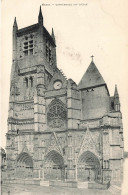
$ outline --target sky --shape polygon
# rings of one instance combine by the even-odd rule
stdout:
[[[57,49],[57,64],[59,69],[62,69],[67,78],[71,78],[78,84],[91,61],[91,56],[94,55],[94,61],[107,84],[111,97],[114,93],[115,84],[117,84],[118,90],[120,97],[122,116],[123,114],[124,138],[124,147],[128,152],[128,84],[128,17],[127,10],[128,4],[127,0],[83,0],[21,0],[1,0],[1,49],[1,69],[0,73],[1,107],[1,119],[0,123],[1,127],[1,142],[0,146],[5,147],[6,143],[5,135],[7,131],[8,106],[10,85],[10,76],[12,61],[12,28],[15,16],[16,16],[19,29],[33,24],[37,23],[38,19],[39,7],[41,4],[44,21],[44,25],[51,34],[52,28],[53,27],[56,39]]]

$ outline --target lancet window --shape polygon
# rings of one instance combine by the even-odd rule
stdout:
[[[31,88],[32,86],[33,88],[33,77],[30,77]]]
[[[28,86],[28,78],[25,78],[25,84],[27,88]]]

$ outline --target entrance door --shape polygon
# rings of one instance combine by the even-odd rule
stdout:
[[[83,181],[93,181],[97,179],[98,177],[98,175],[97,175],[99,171],[100,167],[100,163],[97,157],[92,153],[88,151],[89,152],[84,152],[79,158],[77,167],[78,171],[77,170],[78,174],[78,180]]]
[[[20,154],[17,159],[16,164],[16,178],[32,178],[33,172],[33,162],[32,157],[28,154],[24,152]]]
[[[47,180],[63,180],[64,178],[64,172],[65,174],[64,167],[64,161],[62,156],[57,152],[53,150],[54,151],[49,152],[47,156],[46,156],[44,168],[44,178]]]

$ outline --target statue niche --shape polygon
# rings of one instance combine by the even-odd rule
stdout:
[[[58,99],[56,99],[52,101],[48,108],[47,113],[47,122],[48,126],[54,128],[58,128],[62,127],[64,128],[66,127],[67,111],[65,105]]]

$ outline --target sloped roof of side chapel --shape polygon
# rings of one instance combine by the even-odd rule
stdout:
[[[93,87],[104,85],[107,87],[105,82],[97,67],[96,66],[93,61],[92,61],[87,69],[78,85],[79,90],[80,89],[83,89]]]

